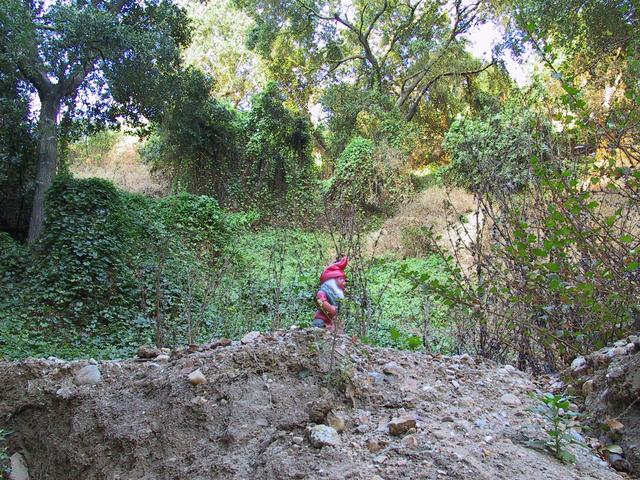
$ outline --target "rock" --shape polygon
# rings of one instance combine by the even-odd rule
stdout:
[[[383,384],[385,379],[385,375],[379,372],[373,371],[369,371],[367,374],[367,378],[370,384],[379,385]]]
[[[378,441],[379,440],[373,439],[369,439],[367,442],[367,446],[368,450],[372,453],[376,453],[381,450],[382,447]]]
[[[216,346],[219,347],[227,347],[231,345],[232,343],[231,339],[223,338],[216,342]]]
[[[405,414],[398,417],[392,418],[390,422],[387,424],[388,430],[391,435],[398,436],[408,432],[411,428],[416,428],[417,416],[414,414]]]
[[[159,354],[155,359],[156,361],[163,362],[169,361],[170,357],[169,355],[165,354]]]
[[[24,457],[21,453],[17,452],[10,457],[10,462],[11,468],[9,476],[9,480],[29,480],[28,468]]]
[[[147,346],[143,345],[138,348],[137,357],[143,359],[152,359],[163,353],[160,349],[153,346]]]
[[[209,401],[205,398],[201,396],[196,396],[198,397],[194,397],[191,401],[192,404],[196,406],[203,406],[207,404],[208,402]]]
[[[578,356],[572,361],[571,365],[571,369],[574,374],[582,371],[588,368],[588,363],[584,356]]]
[[[365,433],[369,431],[370,430],[370,426],[366,424],[361,424],[356,427],[356,431],[359,433]]]
[[[621,455],[614,453],[610,453],[608,456],[608,460],[611,465],[616,471],[627,472],[631,472],[632,468],[630,462],[625,458]]]
[[[333,428],[338,432],[344,431],[346,426],[346,416],[342,412],[338,412],[331,410],[326,417],[327,426],[328,425]]]
[[[75,390],[71,387],[61,387],[56,391],[56,395],[65,400],[67,400],[73,397],[75,392],[73,391]]]
[[[405,372],[404,368],[400,367],[396,362],[387,362],[382,368],[383,373],[398,376],[402,376]]]
[[[616,379],[621,377],[624,376],[625,372],[624,368],[621,366],[613,364],[611,364],[608,369],[607,371],[606,378],[609,379]]]
[[[582,386],[582,393],[586,396],[590,394],[594,391],[595,384],[593,379],[590,379],[585,382]]]
[[[631,343],[636,344],[636,345],[640,343],[640,337],[639,337],[636,335],[630,335],[628,338],[628,342]]]
[[[332,427],[325,425],[316,425],[308,430],[309,432],[309,440],[312,446],[316,448],[321,448],[325,446],[330,446],[335,447],[340,445],[340,438],[338,432]]]
[[[401,442],[403,446],[409,449],[417,449],[418,445],[418,441],[416,436],[414,435],[408,435],[403,438]]]
[[[324,422],[327,415],[331,409],[331,404],[326,400],[319,400],[312,403],[310,409],[309,413],[309,417],[312,422],[320,424]]]
[[[204,375],[200,369],[197,369],[189,374],[188,377],[189,382],[193,385],[196,386],[201,384],[205,384],[207,381],[206,377]]]
[[[388,458],[384,455],[378,455],[373,459],[374,463],[379,464],[383,464],[387,459]]]
[[[626,345],[625,350],[626,348],[626,353],[629,354],[635,353],[637,351],[637,347],[635,343],[630,343]]]
[[[522,405],[522,403],[520,399],[516,396],[515,395],[510,393],[506,393],[500,397],[500,402],[504,405],[513,407],[517,407]]]
[[[619,340],[614,343],[614,347],[623,347],[627,345],[627,341],[626,339],[624,340]]]
[[[97,365],[87,365],[78,371],[75,376],[75,383],[78,385],[95,385],[101,382],[101,374],[99,369]]]
[[[239,341],[243,344],[249,344],[253,343],[260,337],[261,333],[257,331],[253,331],[248,333]]]
[[[293,436],[292,439],[293,443],[297,445],[301,445],[302,444],[304,440],[303,437],[299,436]]]
[[[626,346],[622,346],[614,348],[612,352],[612,355],[616,357],[619,356],[625,355],[627,353],[626,344],[624,345]]]

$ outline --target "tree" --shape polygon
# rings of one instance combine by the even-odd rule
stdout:
[[[320,80],[328,80],[333,83],[350,79],[368,89],[394,95],[396,107],[402,109],[407,120],[411,120],[432,87],[443,78],[454,77],[462,78],[480,73],[494,63],[484,65],[465,54],[463,35],[478,20],[482,5],[481,1],[466,3],[461,0],[446,2],[435,0],[355,0],[348,5],[332,0],[236,0],[254,19],[256,24],[250,38],[250,44],[265,55],[283,38],[289,38],[288,45],[306,57],[306,63],[300,66],[308,69],[313,65]]]
[[[0,54],[8,66],[31,88],[37,92],[40,102],[40,113],[37,125],[38,167],[27,241],[32,244],[38,237],[43,227],[45,193],[52,183],[58,161],[59,125],[62,118],[82,118],[101,124],[130,120],[137,123],[158,118],[167,102],[167,80],[171,79],[180,63],[180,48],[187,45],[191,37],[185,11],[166,0],[77,0],[49,2],[38,0],[4,0],[0,6]]]

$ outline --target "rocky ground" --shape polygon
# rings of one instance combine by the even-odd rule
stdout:
[[[0,428],[12,431],[7,448],[14,465],[13,478],[37,480],[284,479],[599,479],[622,478],[587,447],[571,447],[578,462],[566,466],[548,454],[525,446],[528,440],[545,438],[543,417],[528,409],[538,403],[531,395],[539,390],[530,377],[510,366],[501,366],[467,356],[433,357],[425,354],[368,347],[342,335],[335,340],[322,330],[296,330],[270,335],[248,334],[242,342],[221,341],[176,352],[140,351],[141,359],[98,362],[87,361],[65,362],[55,359],[0,363]]]
[[[583,398],[585,411],[589,412],[592,433],[596,438],[593,446],[603,451],[609,462],[622,471],[640,474],[640,354],[640,336],[632,335],[585,357],[576,357],[571,366],[570,383],[564,388]]]

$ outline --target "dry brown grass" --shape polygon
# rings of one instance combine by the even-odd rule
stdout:
[[[396,254],[403,257],[410,256],[415,253],[408,250],[402,239],[402,231],[410,227],[431,226],[433,234],[441,237],[440,244],[447,248],[451,246],[450,238],[458,236],[466,236],[460,218],[455,221],[459,224],[458,233],[448,228],[446,203],[451,202],[454,211],[463,216],[465,222],[471,221],[469,217],[475,206],[473,196],[469,193],[461,189],[453,189],[448,192],[442,187],[432,187],[420,193],[400,208],[397,214],[385,222],[380,230],[373,232],[369,235],[369,248],[373,249],[375,245],[376,253]],[[468,230],[473,222],[465,224]]]
[[[79,164],[72,165],[71,171],[77,178],[86,178],[95,177],[109,180],[123,189],[131,192],[155,196],[165,196],[169,191],[168,183],[157,175],[152,174],[149,167],[142,162],[138,150],[138,141],[136,137],[125,136],[101,160],[89,159]]]

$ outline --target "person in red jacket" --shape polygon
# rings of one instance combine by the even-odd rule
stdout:
[[[347,278],[344,270],[347,266],[348,262],[348,257],[344,257],[328,266],[323,272],[320,278],[321,287],[316,294],[316,301],[318,308],[315,314],[313,323],[314,327],[325,328],[331,332],[338,328],[338,333],[342,333],[343,328],[337,320],[340,300],[344,298],[344,293],[347,282]]]

